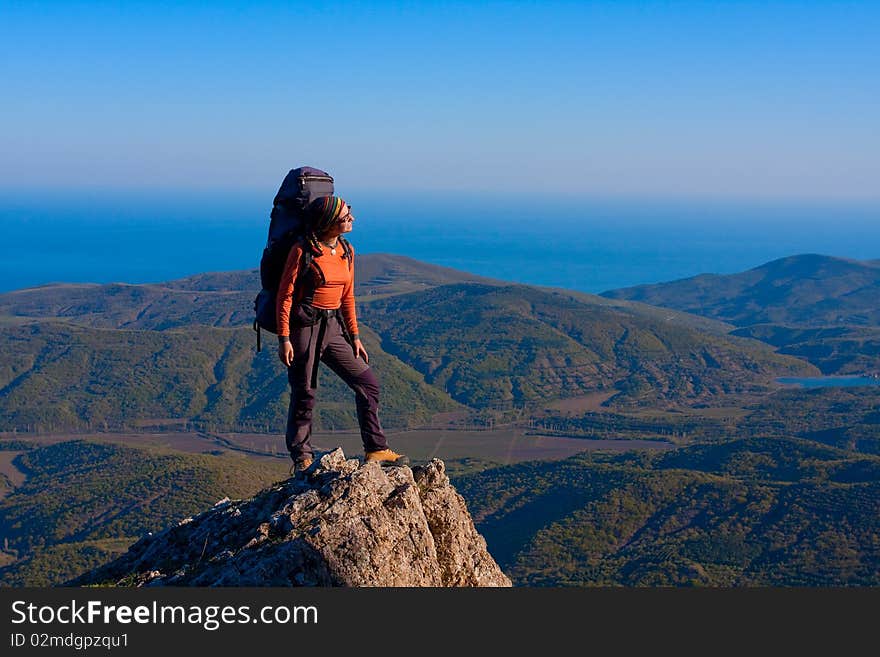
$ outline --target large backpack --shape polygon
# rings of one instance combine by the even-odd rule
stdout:
[[[311,167],[301,167],[290,171],[284,179],[274,199],[267,242],[260,263],[261,289],[254,302],[255,318],[253,327],[257,334],[257,351],[261,350],[260,328],[276,334],[276,297],[280,281],[290,250],[295,243],[305,235],[307,228],[305,209],[314,199],[334,195],[334,180],[327,172]],[[303,272],[309,268],[311,251],[304,248],[304,262],[300,263]]]

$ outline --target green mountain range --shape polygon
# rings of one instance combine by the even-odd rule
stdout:
[[[765,341],[779,348],[780,352],[806,359],[828,374],[880,373],[880,266],[877,261],[858,261],[813,254],[807,254],[780,259],[742,273],[727,275],[705,274],[673,282],[619,289],[603,293],[608,298],[623,299],[676,309],[731,323],[740,328],[735,334]]]
[[[806,362],[778,354],[764,342],[726,335],[729,326],[685,314],[592,296],[491,281],[397,256],[359,255],[357,289],[366,345],[384,385],[383,420],[388,427],[421,425],[438,413],[466,407],[477,414],[485,409],[523,408],[597,391],[610,391],[617,406],[642,406],[660,403],[693,403],[720,394],[761,392],[778,376],[816,373]],[[250,324],[258,274],[253,271],[203,275],[164,284],[54,285],[0,294],[0,430],[120,429],[137,422],[178,419],[217,429],[276,430],[285,422],[287,384],[270,339],[263,353],[256,353]],[[317,428],[351,428],[356,422],[349,391],[332,376],[323,376]]]

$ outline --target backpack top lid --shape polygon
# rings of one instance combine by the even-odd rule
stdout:
[[[334,195],[333,178],[325,171],[312,167],[305,166],[290,170],[284,179],[273,201],[274,206],[291,206],[299,210],[303,210],[317,197]]]

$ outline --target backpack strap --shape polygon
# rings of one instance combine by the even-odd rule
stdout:
[[[343,248],[343,257],[348,260],[348,268],[351,272],[353,265],[353,248],[349,242],[344,238],[340,235],[338,239],[341,243]]]
[[[296,279],[294,283],[293,299],[294,303],[300,302],[305,298],[307,291],[307,285],[313,282],[311,275],[313,271],[319,279],[319,285],[326,284],[326,279],[323,272],[318,264],[314,259],[314,255],[309,245],[301,241],[299,244],[303,251],[301,256]]]

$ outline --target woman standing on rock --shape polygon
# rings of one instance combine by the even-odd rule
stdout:
[[[389,448],[378,418],[380,385],[368,362],[368,356],[359,337],[354,298],[354,252],[350,243],[341,236],[352,230],[354,217],[348,204],[338,196],[315,199],[308,207],[309,230],[305,238],[291,248],[281,280],[276,301],[280,359],[287,367],[291,393],[286,434],[286,444],[298,473],[312,465],[313,451],[310,442],[313,409],[315,404],[319,361],[323,361],[355,391],[357,416],[365,452],[365,460],[400,465],[409,461]]]

